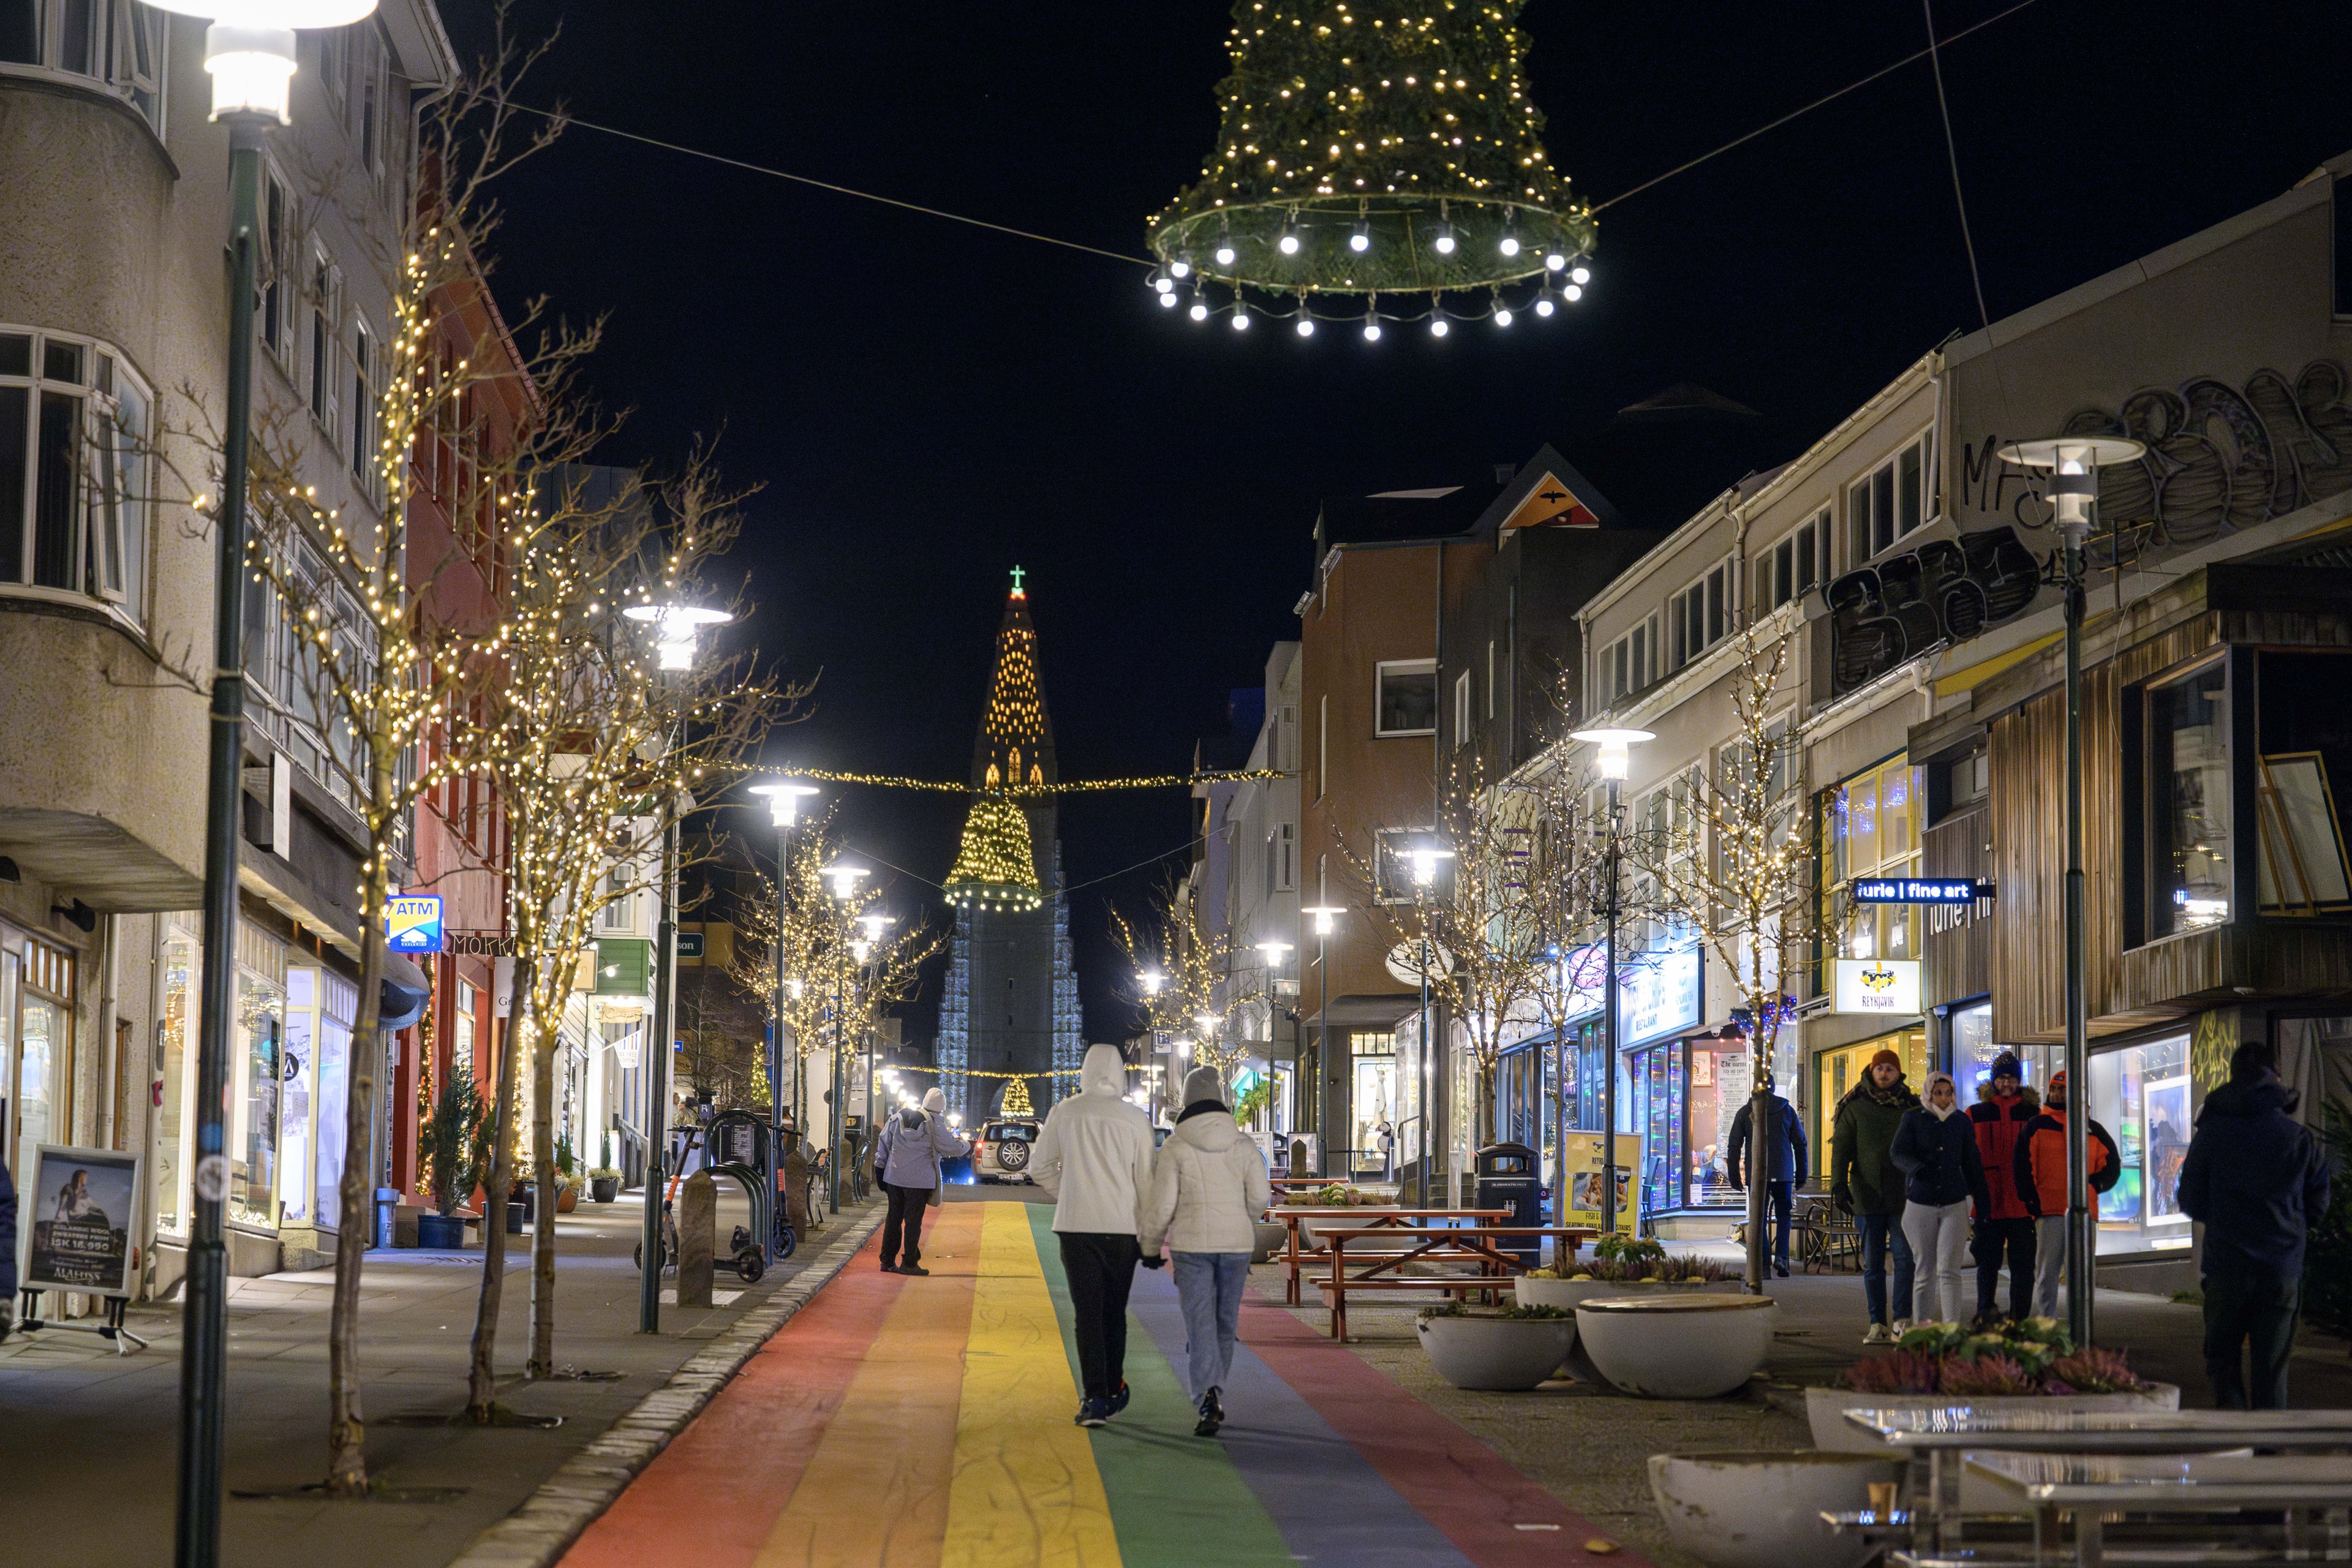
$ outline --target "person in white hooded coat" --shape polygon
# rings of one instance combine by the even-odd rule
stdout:
[[[1125,1407],[1129,1394],[1123,1376],[1128,1301],[1138,1261],[1159,1268],[1157,1248],[1146,1258],[1141,1247],[1143,1205],[1150,1184],[1154,1138],[1148,1116],[1126,1100],[1125,1062],[1118,1047],[1099,1043],[1088,1048],[1081,1068],[1081,1093],[1055,1103],[1034,1144],[1029,1167],[1033,1179],[1055,1203],[1055,1229],[1071,1293],[1076,1339],[1084,1386],[1076,1424],[1096,1427]]]
[[[1156,1257],[1163,1243],[1171,1252],[1187,1332],[1190,1388],[1199,1413],[1196,1436],[1213,1436],[1225,1418],[1222,1397],[1238,1336],[1240,1305],[1255,1238],[1255,1225],[1272,1199],[1266,1163],[1255,1142],[1242,1132],[1230,1110],[1221,1076],[1205,1066],[1188,1074],[1178,1124],[1158,1153],[1145,1215],[1144,1249]]]

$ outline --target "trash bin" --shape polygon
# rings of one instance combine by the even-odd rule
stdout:
[[[373,1247],[380,1248],[390,1248],[394,1246],[397,1212],[400,1196],[399,1190],[392,1188],[377,1188],[374,1193],[375,1220],[375,1237]]]
[[[1512,1226],[1540,1226],[1539,1164],[1536,1150],[1517,1142],[1498,1142],[1478,1150],[1475,1157],[1475,1207],[1484,1210],[1500,1209],[1508,1211],[1505,1217],[1493,1223]],[[1541,1237],[1532,1237],[1502,1238],[1496,1250],[1517,1255],[1529,1268],[1540,1261]]]

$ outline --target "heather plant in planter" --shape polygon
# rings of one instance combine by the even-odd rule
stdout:
[[[1571,1314],[1549,1306],[1471,1307],[1451,1300],[1422,1310],[1416,1323],[1416,1336],[1438,1374],[1455,1386],[1467,1389],[1530,1390],[1553,1374],[1573,1348],[1577,1326]]]
[[[1903,1334],[1893,1351],[1855,1363],[1844,1374],[1843,1387],[1864,1393],[1948,1395],[1966,1397],[2062,1395],[2143,1392],[2149,1386],[2131,1371],[2124,1352],[2091,1348],[2076,1351],[2063,1325],[2050,1318],[2031,1318],[1982,1334],[1958,1324],[1927,1324]]]

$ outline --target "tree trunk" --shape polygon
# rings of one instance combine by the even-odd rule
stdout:
[[[560,1036],[535,1019],[532,1042],[533,1106],[533,1157],[537,1188],[533,1237],[530,1311],[531,1345],[527,1373],[535,1380],[551,1376],[553,1371],[556,1173],[553,1123],[554,1065]]]
[[[512,1157],[513,1111],[519,1076],[515,1037],[525,1019],[533,960],[517,959],[506,1027],[499,1031],[499,1069],[491,1169],[484,1185],[486,1198],[482,1221],[485,1262],[472,1342],[467,1414],[478,1424],[487,1424],[493,1418],[496,1392],[494,1360],[503,1288],[507,1196],[513,1181]]]
[[[1769,1041],[1759,1031],[1751,1059],[1750,1131],[1747,1163],[1747,1245],[1745,1289],[1748,1294],[1763,1294],[1765,1279],[1767,1198],[1768,1177],[1771,1163],[1768,1157],[1768,1136],[1777,1134],[1769,1106]],[[1761,1017],[1764,1010],[1758,1008],[1756,1016]]]
[[[372,1212],[373,1165],[372,1106],[376,1064],[381,1055],[382,980],[388,939],[383,914],[388,889],[388,863],[381,852],[372,857],[364,874],[361,964],[359,1003],[350,1048],[343,1168],[339,1185],[339,1223],[329,1338],[329,1389],[330,1416],[326,1490],[332,1497],[364,1497],[368,1491],[364,1424],[359,1379],[359,1309],[362,1268]]]

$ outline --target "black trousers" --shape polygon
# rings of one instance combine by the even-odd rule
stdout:
[[[1978,1311],[1980,1315],[1994,1310],[1998,1291],[1998,1276],[2005,1248],[2011,1278],[2010,1316],[2020,1320],[2029,1315],[2035,1270],[2036,1222],[2031,1215],[2013,1219],[1976,1221],[1971,1240],[1971,1253],[1977,1267]]]
[[[1122,1386],[1127,1330],[1127,1306],[1141,1248],[1133,1234],[1060,1233],[1057,1239],[1072,1300],[1075,1334],[1086,1396],[1108,1398]]]
[[[880,1261],[884,1266],[917,1267],[920,1260],[919,1238],[924,1215],[932,1189],[882,1184],[887,1197],[887,1209],[882,1233]],[[900,1248],[903,1226],[903,1257]]]
[[[2299,1313],[2300,1281],[2233,1274],[2203,1277],[2204,1350],[2217,1409],[2286,1409],[2289,1363]],[[2251,1353],[2251,1401],[2247,1377],[2242,1367],[2241,1348]]]

